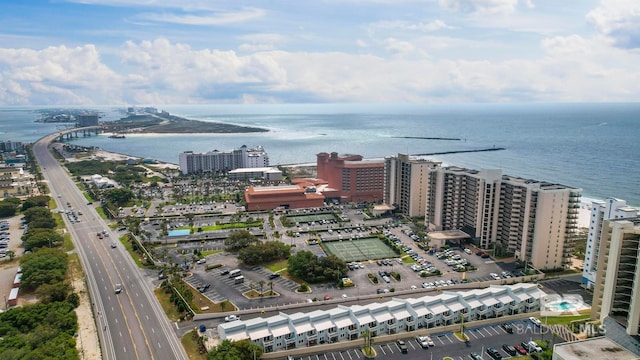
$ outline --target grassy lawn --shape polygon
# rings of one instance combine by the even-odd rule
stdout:
[[[181,338],[181,342],[189,359],[194,360],[204,360],[207,358],[207,354],[200,354],[196,342],[192,338],[190,331]]]
[[[232,311],[236,309],[236,306],[232,303],[226,300],[220,303],[213,302],[205,296],[195,289],[189,286],[189,288],[193,296],[191,301],[189,305],[197,313],[210,313]],[[209,308],[205,310],[201,309],[207,307]]]
[[[402,259],[403,264],[411,264],[415,263],[415,260],[409,256],[403,256]]]
[[[222,252],[224,250],[208,250],[210,251],[205,251],[201,252],[201,253],[203,257],[214,254]]]
[[[541,318],[542,322],[548,325],[567,325],[573,321],[589,319],[591,315],[581,315],[577,316],[563,316],[551,317]]]
[[[182,314],[177,311],[175,306],[170,300],[170,293],[165,293],[163,289],[157,287],[154,292],[166,315],[169,320],[174,321],[178,321]]]
[[[102,208],[103,207],[96,207],[95,209],[96,211],[102,219],[107,220],[107,216],[105,214]]]
[[[131,243],[128,238],[128,235],[124,235],[119,238],[119,239],[122,244],[127,250],[130,255],[136,264],[139,268],[144,268],[145,266],[143,262],[143,260],[139,255],[139,254],[134,251],[133,250]]]
[[[288,263],[286,259],[282,259],[284,260],[280,260],[273,262],[265,264],[264,266],[273,272],[278,272],[284,269],[288,266]]]

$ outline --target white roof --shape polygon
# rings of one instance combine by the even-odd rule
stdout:
[[[357,320],[359,324],[365,324],[370,323],[374,321],[374,319],[370,314],[366,313],[357,316]]]
[[[440,304],[429,307],[432,313],[437,314],[441,314],[449,310],[448,309],[448,308],[441,304]]]
[[[514,298],[511,296],[507,294],[504,294],[497,299],[504,304],[508,304],[513,301],[514,301]]]
[[[475,299],[467,300],[467,302],[471,309],[479,308],[483,305],[481,302],[474,298]]]
[[[393,315],[391,313],[384,311],[382,312],[381,312],[374,314],[374,316],[377,322],[382,323],[380,322],[385,322],[389,320],[393,319]]]
[[[489,307],[497,304],[500,303],[497,299],[494,298],[489,296],[490,297],[486,297],[480,300],[482,303]]]
[[[333,327],[334,325],[332,321],[328,320],[326,320],[316,323],[313,324],[313,325],[317,332],[318,331],[322,331]]]
[[[237,341],[242,340],[250,338],[249,337],[246,332],[242,331],[243,332],[238,332],[230,334],[226,334],[225,337],[225,338],[230,340],[231,341]]]
[[[455,311],[459,311],[465,308],[466,307],[462,304],[456,301],[452,302],[450,302],[445,305],[452,311],[455,312]]]
[[[299,334],[301,334],[315,329],[314,328],[310,323],[303,323],[301,324],[297,324],[295,327],[296,332]]]
[[[411,316],[411,314],[406,310],[400,310],[402,311],[394,312],[394,314],[393,314],[395,318],[399,320],[404,319],[410,318]]]
[[[345,316],[338,319],[334,320],[334,324],[335,324],[337,328],[344,328],[353,325],[354,323],[350,317],[349,316]]]
[[[418,317],[426,315],[432,313],[429,309],[423,306],[419,306],[421,307],[414,308],[414,310],[416,313]]]
[[[249,336],[252,341],[264,338],[270,336],[271,334],[270,330],[267,328],[261,328],[263,329],[258,329],[254,331],[249,331]]]
[[[289,334],[291,333],[291,331],[288,325],[282,325],[272,329],[271,332],[274,337],[277,337]]]

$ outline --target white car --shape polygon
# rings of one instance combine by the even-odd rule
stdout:
[[[490,273],[490,275],[494,280],[498,280],[502,278],[497,274],[495,273]]]
[[[541,326],[542,324],[540,320],[538,318],[534,317],[529,317],[529,319],[533,324],[537,326]]]
[[[240,316],[234,315],[229,315],[224,318],[225,322],[230,322],[238,320],[240,320]]]
[[[416,340],[421,347],[424,348],[428,348],[429,346],[429,344],[426,339],[428,338],[425,336],[416,336]]]

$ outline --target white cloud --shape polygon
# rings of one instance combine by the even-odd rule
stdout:
[[[230,24],[244,22],[265,16],[266,12],[264,9],[252,8],[246,8],[242,11],[238,12],[212,12],[205,14],[197,13],[199,14],[179,14],[163,12],[164,13],[140,13],[133,18],[148,21],[170,23],[187,25],[210,26],[217,26]]]
[[[391,53],[397,55],[405,55],[410,53],[414,51],[415,49],[414,45],[408,41],[404,41],[393,38],[388,38],[384,40],[386,50]]]
[[[518,4],[518,0],[438,0],[441,7],[455,11],[468,13],[491,14],[506,14],[515,12]]]
[[[94,45],[85,45],[73,48],[63,46],[46,48],[42,50],[22,49],[0,49],[0,70],[4,79],[2,84],[9,84],[3,93],[0,103],[11,104],[20,104],[24,103],[37,104],[47,104],[57,101],[61,104],[69,104],[90,103],[95,100],[109,102],[117,100],[106,95],[104,89],[106,84],[110,87],[120,85],[120,76],[114,72],[101,62],[99,53]]]
[[[640,48],[640,1],[634,0],[611,0],[603,1],[601,0],[600,5],[587,14],[587,20],[603,35],[611,37],[618,46],[628,48]]]
[[[431,32],[443,29],[453,29],[453,27],[448,25],[442,20],[435,20],[425,23],[422,22],[414,23],[406,21],[383,21],[374,23],[370,25],[372,28],[379,29],[386,29],[384,30],[393,29],[415,31]]]

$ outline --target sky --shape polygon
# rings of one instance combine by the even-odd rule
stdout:
[[[640,97],[640,0],[233,0],[0,0],[0,106],[61,105],[142,105],[244,103],[490,103],[569,102],[637,102]]]

